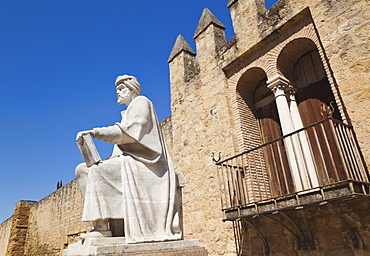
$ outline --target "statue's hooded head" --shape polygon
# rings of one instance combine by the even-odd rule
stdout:
[[[138,81],[134,76],[124,75],[120,76],[118,76],[115,83],[117,94],[118,100],[118,104],[129,104],[133,97],[140,95],[141,91],[141,86]],[[127,88],[131,91],[129,92],[124,90]]]

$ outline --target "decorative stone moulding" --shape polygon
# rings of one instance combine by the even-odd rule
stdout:
[[[286,78],[285,77],[280,75],[277,75],[275,76],[266,82],[268,85],[267,87],[272,90],[275,96],[275,97],[280,96],[281,93],[284,94],[285,89],[289,87],[290,85],[290,81]]]

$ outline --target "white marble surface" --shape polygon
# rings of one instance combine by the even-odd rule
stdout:
[[[111,158],[88,168],[84,163],[76,167],[76,175],[85,201],[82,221],[93,221],[108,219],[124,219],[124,227],[126,243],[148,242],[174,240],[182,237],[179,218],[179,203],[177,199],[176,173],[173,168],[159,125],[153,105],[146,97],[137,95],[141,89],[136,79],[130,76],[119,76],[116,83],[118,103],[128,105],[127,109],[122,112],[122,121],[113,125],[78,133],[77,140],[85,134],[90,134],[96,138],[116,145]]]

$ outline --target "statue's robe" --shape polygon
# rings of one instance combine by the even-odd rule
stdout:
[[[131,102],[126,110],[122,112],[122,121],[112,126],[94,129],[94,137],[110,143],[116,144],[112,157],[96,165],[91,166],[86,173],[85,177],[78,175],[77,176],[85,200],[82,221],[92,221],[100,219],[124,219],[124,230],[127,243],[173,240],[181,238],[180,229],[178,225],[178,206],[176,202],[176,175],[172,166],[152,103],[145,96],[138,96]]]

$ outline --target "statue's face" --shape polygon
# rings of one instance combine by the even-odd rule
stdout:
[[[120,106],[122,104],[126,104],[126,105],[130,102],[132,94],[131,90],[124,84],[122,83],[116,87],[117,101],[117,102]]]

